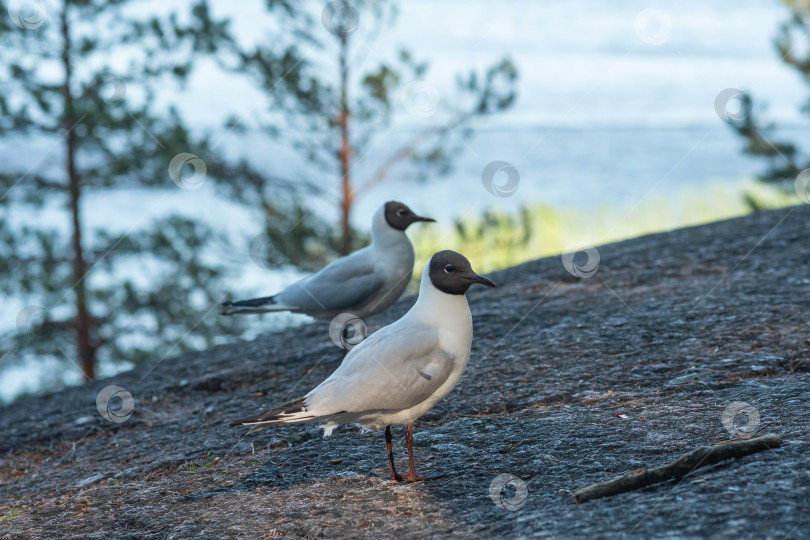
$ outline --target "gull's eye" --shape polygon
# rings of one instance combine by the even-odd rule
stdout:
[[[405,209],[400,208],[397,212],[396,212],[399,217],[404,216],[406,213]]]
[[[444,271],[449,274],[455,271],[455,267],[451,264],[447,264],[444,268]]]

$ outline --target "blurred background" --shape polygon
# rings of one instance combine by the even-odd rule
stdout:
[[[0,8],[0,402],[118,373],[136,364],[308,322],[307,316],[280,314],[241,318],[220,317],[215,304],[227,299],[269,294],[368,241],[371,215],[385,200],[399,200],[439,223],[409,231],[417,252],[415,280],[433,251],[450,247],[466,254],[478,270],[487,271],[589,245],[800,203],[808,195],[798,187],[809,164],[810,0],[682,0],[678,2],[563,0],[501,2],[285,1],[2,0]]]

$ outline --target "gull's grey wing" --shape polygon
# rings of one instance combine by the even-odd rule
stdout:
[[[292,310],[307,312],[332,311],[346,311],[363,305],[380,292],[385,282],[384,276],[376,274],[373,262],[367,251],[362,250],[349,256],[335,260],[317,273],[292,284],[275,296],[278,303]]]
[[[409,327],[392,325],[378,331],[352,350],[341,365],[329,378],[307,395],[307,408],[317,415],[326,415],[344,412],[359,412],[379,410],[404,411],[421,403],[434,394],[449,377],[453,369],[454,357],[440,347],[438,330],[434,327],[423,326]]]

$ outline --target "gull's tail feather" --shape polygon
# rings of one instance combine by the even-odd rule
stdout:
[[[231,422],[229,426],[253,426],[252,432],[268,425],[275,424],[306,422],[314,420],[315,416],[307,411],[305,402],[305,398],[301,398],[264,412],[262,412]]]
[[[282,311],[288,309],[287,306],[279,305],[274,296],[263,297],[239,301],[229,301],[220,304],[221,312],[222,315],[244,314],[249,314],[262,313],[274,311]]]

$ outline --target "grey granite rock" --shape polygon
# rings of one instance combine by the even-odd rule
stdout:
[[[399,485],[389,482],[382,434],[344,427],[325,440],[316,426],[286,426],[249,434],[227,427],[228,421],[305,393],[336,368],[341,357],[321,323],[165,360],[109,379],[44,396],[25,398],[0,411],[0,537],[142,538],[376,537],[735,538],[808,538],[810,525],[810,207],[802,206],[598,247],[601,264],[594,277],[578,279],[566,272],[559,257],[535,261],[493,274],[500,288],[469,293],[476,333],[470,365],[455,391],[417,424],[414,441],[421,472],[444,472],[447,477],[422,484]],[[663,464],[696,447],[748,434],[781,434],[784,447],[697,470],[683,480],[576,505],[573,490],[638,467]],[[112,384],[125,388],[136,399],[133,415],[123,423],[108,422],[95,410],[98,391]],[[374,329],[401,315],[413,301],[407,298],[368,324]],[[742,401],[760,418],[758,426],[750,426],[753,412],[722,421]],[[395,428],[395,453],[404,464],[403,429]]]

